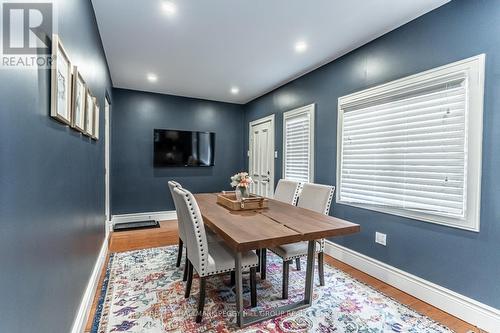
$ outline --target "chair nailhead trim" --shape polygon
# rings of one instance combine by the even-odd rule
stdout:
[[[208,276],[234,271],[234,268],[224,270],[212,271],[213,272],[208,271],[206,266],[205,261],[206,251],[204,251],[203,241],[202,239],[199,220],[198,219],[190,197],[188,193],[186,193],[185,196],[188,204],[190,208],[189,209],[196,231],[197,240],[200,247],[199,251],[201,252],[200,257],[201,261],[200,264],[200,268],[201,272],[198,272],[199,276],[202,277]],[[257,267],[258,263],[256,264],[246,265],[242,266],[242,269]]]
[[[296,205],[297,203],[297,201],[299,197],[299,193],[303,186],[304,185],[300,182],[298,182],[297,185],[296,189],[294,193],[292,204],[292,205]]]
[[[231,269],[221,270],[210,272],[208,272],[204,275],[200,275],[203,276],[209,276],[223,273],[228,272],[234,271],[236,269],[232,268]],[[257,265],[259,264],[253,264],[249,265],[246,265],[242,266],[242,269],[250,268],[259,266]]]
[[[331,203],[333,198],[334,190],[335,192],[335,188],[336,187],[332,186],[330,191],[329,196],[326,207],[325,208],[325,215],[328,215],[330,210]]]

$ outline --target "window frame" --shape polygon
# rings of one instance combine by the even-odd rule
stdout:
[[[481,181],[482,161],[483,121],[484,97],[485,53],[476,56],[439,67],[360,91],[338,98],[338,107],[337,138],[336,203],[418,220],[476,232],[480,231]],[[426,82],[454,75],[458,73],[465,74],[467,86],[466,90],[467,96],[465,127],[466,151],[466,168],[464,172],[467,176],[465,185],[466,211],[464,219],[444,216],[393,207],[385,207],[368,204],[340,201],[343,147],[343,125],[344,107],[364,101],[376,100],[381,96],[386,96],[406,88],[410,88]]]
[[[286,119],[302,114],[309,113],[310,117],[310,131],[309,136],[310,148],[309,163],[310,167],[309,174],[309,182],[314,182],[314,174],[315,162],[314,164],[315,156],[314,152],[315,146],[315,102],[295,109],[284,112],[283,115],[282,126],[283,124],[282,139],[283,137],[282,145],[282,178],[285,179],[286,157]]]

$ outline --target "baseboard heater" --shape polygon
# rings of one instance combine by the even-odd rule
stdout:
[[[139,221],[120,223],[115,223],[113,227],[113,231],[115,232],[131,230],[143,229],[154,228],[159,228],[160,226],[159,222],[155,220],[147,220],[143,221]]]

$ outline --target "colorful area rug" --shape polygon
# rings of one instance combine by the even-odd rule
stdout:
[[[191,298],[184,299],[183,267],[175,268],[177,250],[176,246],[170,246],[115,254],[110,257],[92,332],[143,332],[147,333],[174,332],[333,332],[360,332],[364,333],[387,332],[405,332],[448,333],[453,332],[429,318],[412,310],[353,278],[338,269],[325,265],[326,287],[320,287],[315,273],[314,303],[312,307],[293,313],[284,314],[274,319],[240,330],[235,323],[234,310],[235,297],[229,275],[221,275],[210,278],[207,283],[207,295],[204,318],[200,325],[194,321],[198,296],[198,281],[194,278]],[[268,311],[284,304],[300,300],[303,296],[305,269],[298,271],[290,269],[290,300],[281,300],[281,273],[282,263],[280,259],[268,251],[268,269],[267,280],[263,281],[258,280],[257,292],[259,305],[255,310]],[[248,275],[244,275],[244,307],[249,310],[249,300]]]

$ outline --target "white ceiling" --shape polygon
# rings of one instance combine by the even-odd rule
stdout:
[[[92,0],[111,73],[114,86],[124,88],[238,103],[245,103],[370,41],[444,4],[449,0],[264,0],[171,0],[176,8],[175,14],[167,15],[162,9],[163,0]],[[302,53],[295,52],[294,46],[299,40],[307,43],[307,50]],[[158,78],[156,83],[148,82],[147,73],[155,73]],[[236,96],[229,91],[234,85],[240,89]]]

